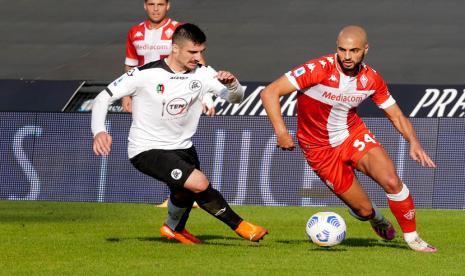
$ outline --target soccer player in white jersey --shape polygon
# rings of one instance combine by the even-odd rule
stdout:
[[[114,101],[124,96],[133,96],[133,119],[128,140],[128,154],[131,162],[138,170],[167,184],[170,190],[169,209],[171,214],[160,229],[161,235],[185,244],[194,244],[202,242],[186,230],[185,226],[194,200],[198,203],[200,207],[226,224],[244,239],[259,242],[268,232],[265,228],[247,222],[232,210],[221,194],[214,188],[201,170],[196,150],[190,138],[195,134],[202,111],[214,108],[210,97],[205,103],[205,94],[212,93],[233,103],[241,103],[245,91],[234,75],[227,71],[217,71],[198,63],[205,48],[206,36],[198,27],[192,24],[183,24],[176,29],[173,35],[173,50],[168,57],[131,70],[113,82],[95,98],[92,113],[92,131],[94,136],[93,149],[96,155],[106,155],[110,153],[112,139],[104,124],[108,107]]]
[[[170,9],[170,0],[144,0],[144,9],[146,13],[147,19],[143,22],[130,28],[127,35],[126,46],[126,55],[124,68],[124,72],[127,72],[133,68],[154,61],[162,59],[167,57],[171,51],[172,41],[171,41],[173,32],[180,23],[167,16]],[[130,96],[125,96],[120,101],[124,112],[132,112],[132,100]],[[168,200],[166,200],[157,207],[167,207]],[[205,64],[205,61],[202,56],[200,63]],[[214,108],[210,113],[214,116]],[[195,201],[193,207],[198,207]]]
[[[297,91],[297,117],[298,123],[297,136],[300,147],[308,163],[314,171],[336,196],[348,205],[350,213],[359,220],[368,221],[379,236],[386,240],[394,240],[396,233],[394,227],[373,204],[354,173],[355,168],[370,177],[380,185],[386,193],[389,206],[403,232],[404,239],[412,250],[423,252],[437,252],[435,248],[421,239],[416,231],[415,209],[412,197],[407,187],[398,176],[392,161],[384,149],[371,133],[357,114],[355,108],[368,97],[382,109],[393,125],[410,144],[410,156],[423,166],[435,168],[435,164],[423,149],[409,120],[404,115],[389,92],[385,82],[379,74],[363,61],[369,47],[365,30],[358,26],[347,26],[342,29],[338,36],[336,53],[308,61],[290,71],[267,86],[261,93],[262,101],[277,137],[277,146],[284,150],[293,150],[295,146],[281,115],[279,97]]]

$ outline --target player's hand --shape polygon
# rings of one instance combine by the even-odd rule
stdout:
[[[93,150],[95,154],[99,156],[99,155],[106,156],[110,153],[112,141],[112,137],[106,132],[100,132],[94,137],[93,146]]]
[[[130,96],[126,96],[121,99],[121,101],[122,107],[124,112],[128,112],[131,113],[132,111],[132,98]]]
[[[214,116],[216,112],[212,94],[208,93],[204,95],[202,99],[202,109],[203,113],[210,117],[212,117]]]
[[[231,73],[227,71],[218,71],[218,75],[215,77],[223,84],[229,84],[233,83],[236,79],[234,75]]]
[[[415,143],[410,145],[410,157],[414,160],[421,164],[424,167],[436,168],[436,165],[429,156],[424,150],[419,143]]]
[[[211,117],[213,117],[215,115],[216,111],[214,105],[213,107],[209,107],[205,104],[203,104],[203,113],[208,116]]]
[[[293,141],[292,137],[288,132],[284,132],[281,134],[277,135],[277,147],[281,148],[283,150],[287,150],[292,151],[295,149],[295,145]]]

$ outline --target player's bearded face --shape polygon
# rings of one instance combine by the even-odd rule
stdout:
[[[363,61],[365,54],[364,55],[363,51],[361,55],[353,56],[355,55],[337,55],[337,59],[339,64],[344,71],[350,71],[354,70],[359,67],[359,66]]]
[[[196,68],[199,62],[202,58],[203,53],[206,48],[206,44],[195,44],[191,41],[187,40],[182,43],[177,48],[176,58],[179,64],[186,70],[192,70]]]
[[[338,41],[337,46],[337,59],[340,66],[342,70],[346,73],[354,73],[354,71],[358,69],[360,64],[362,63],[366,53],[368,49],[368,45],[362,43],[357,41],[350,40],[346,40],[342,39],[342,41]]]

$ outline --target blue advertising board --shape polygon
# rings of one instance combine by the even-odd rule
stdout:
[[[1,130],[0,135],[2,159],[0,166],[0,198],[12,200],[36,200],[153,203],[162,202],[168,196],[168,190],[164,184],[144,175],[133,168],[127,157],[127,136],[131,120],[129,114],[109,114],[107,123],[113,138],[112,153],[107,157],[96,157],[92,151],[92,136],[90,130],[90,113],[19,113],[5,112],[0,114]],[[219,116],[211,118],[203,116],[200,121],[198,132],[194,137],[194,143],[199,153],[202,168],[215,187],[222,192],[227,200],[233,204],[285,206],[339,206],[343,205],[316,176],[305,162],[299,149],[292,152],[276,149],[276,138],[266,116]],[[457,118],[411,118],[412,122],[424,147],[438,165],[437,169],[423,168],[409,158],[408,145],[385,118],[366,118],[365,122],[387,150],[395,163],[399,174],[414,196],[417,208],[465,209],[465,121]],[[386,196],[382,189],[368,177],[359,175],[362,184],[379,207],[386,207]],[[284,117],[290,131],[296,133],[296,117]]]

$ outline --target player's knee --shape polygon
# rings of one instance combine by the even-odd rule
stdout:
[[[393,174],[394,175],[386,175],[383,180],[382,183],[383,188],[387,194],[394,194],[399,193],[402,189],[402,183],[397,175]]]
[[[193,178],[189,186],[189,190],[190,190],[195,193],[199,193],[205,191],[209,186],[209,182],[206,176],[202,174],[203,175],[200,175],[194,179]]]
[[[209,184],[209,180],[208,179],[201,171],[196,169],[191,174],[184,185],[185,188],[195,193],[199,193],[204,191],[208,188]]]
[[[197,193],[199,193],[205,191],[209,186],[209,184],[208,179],[207,181],[203,181],[199,182],[193,187],[192,192]]]

